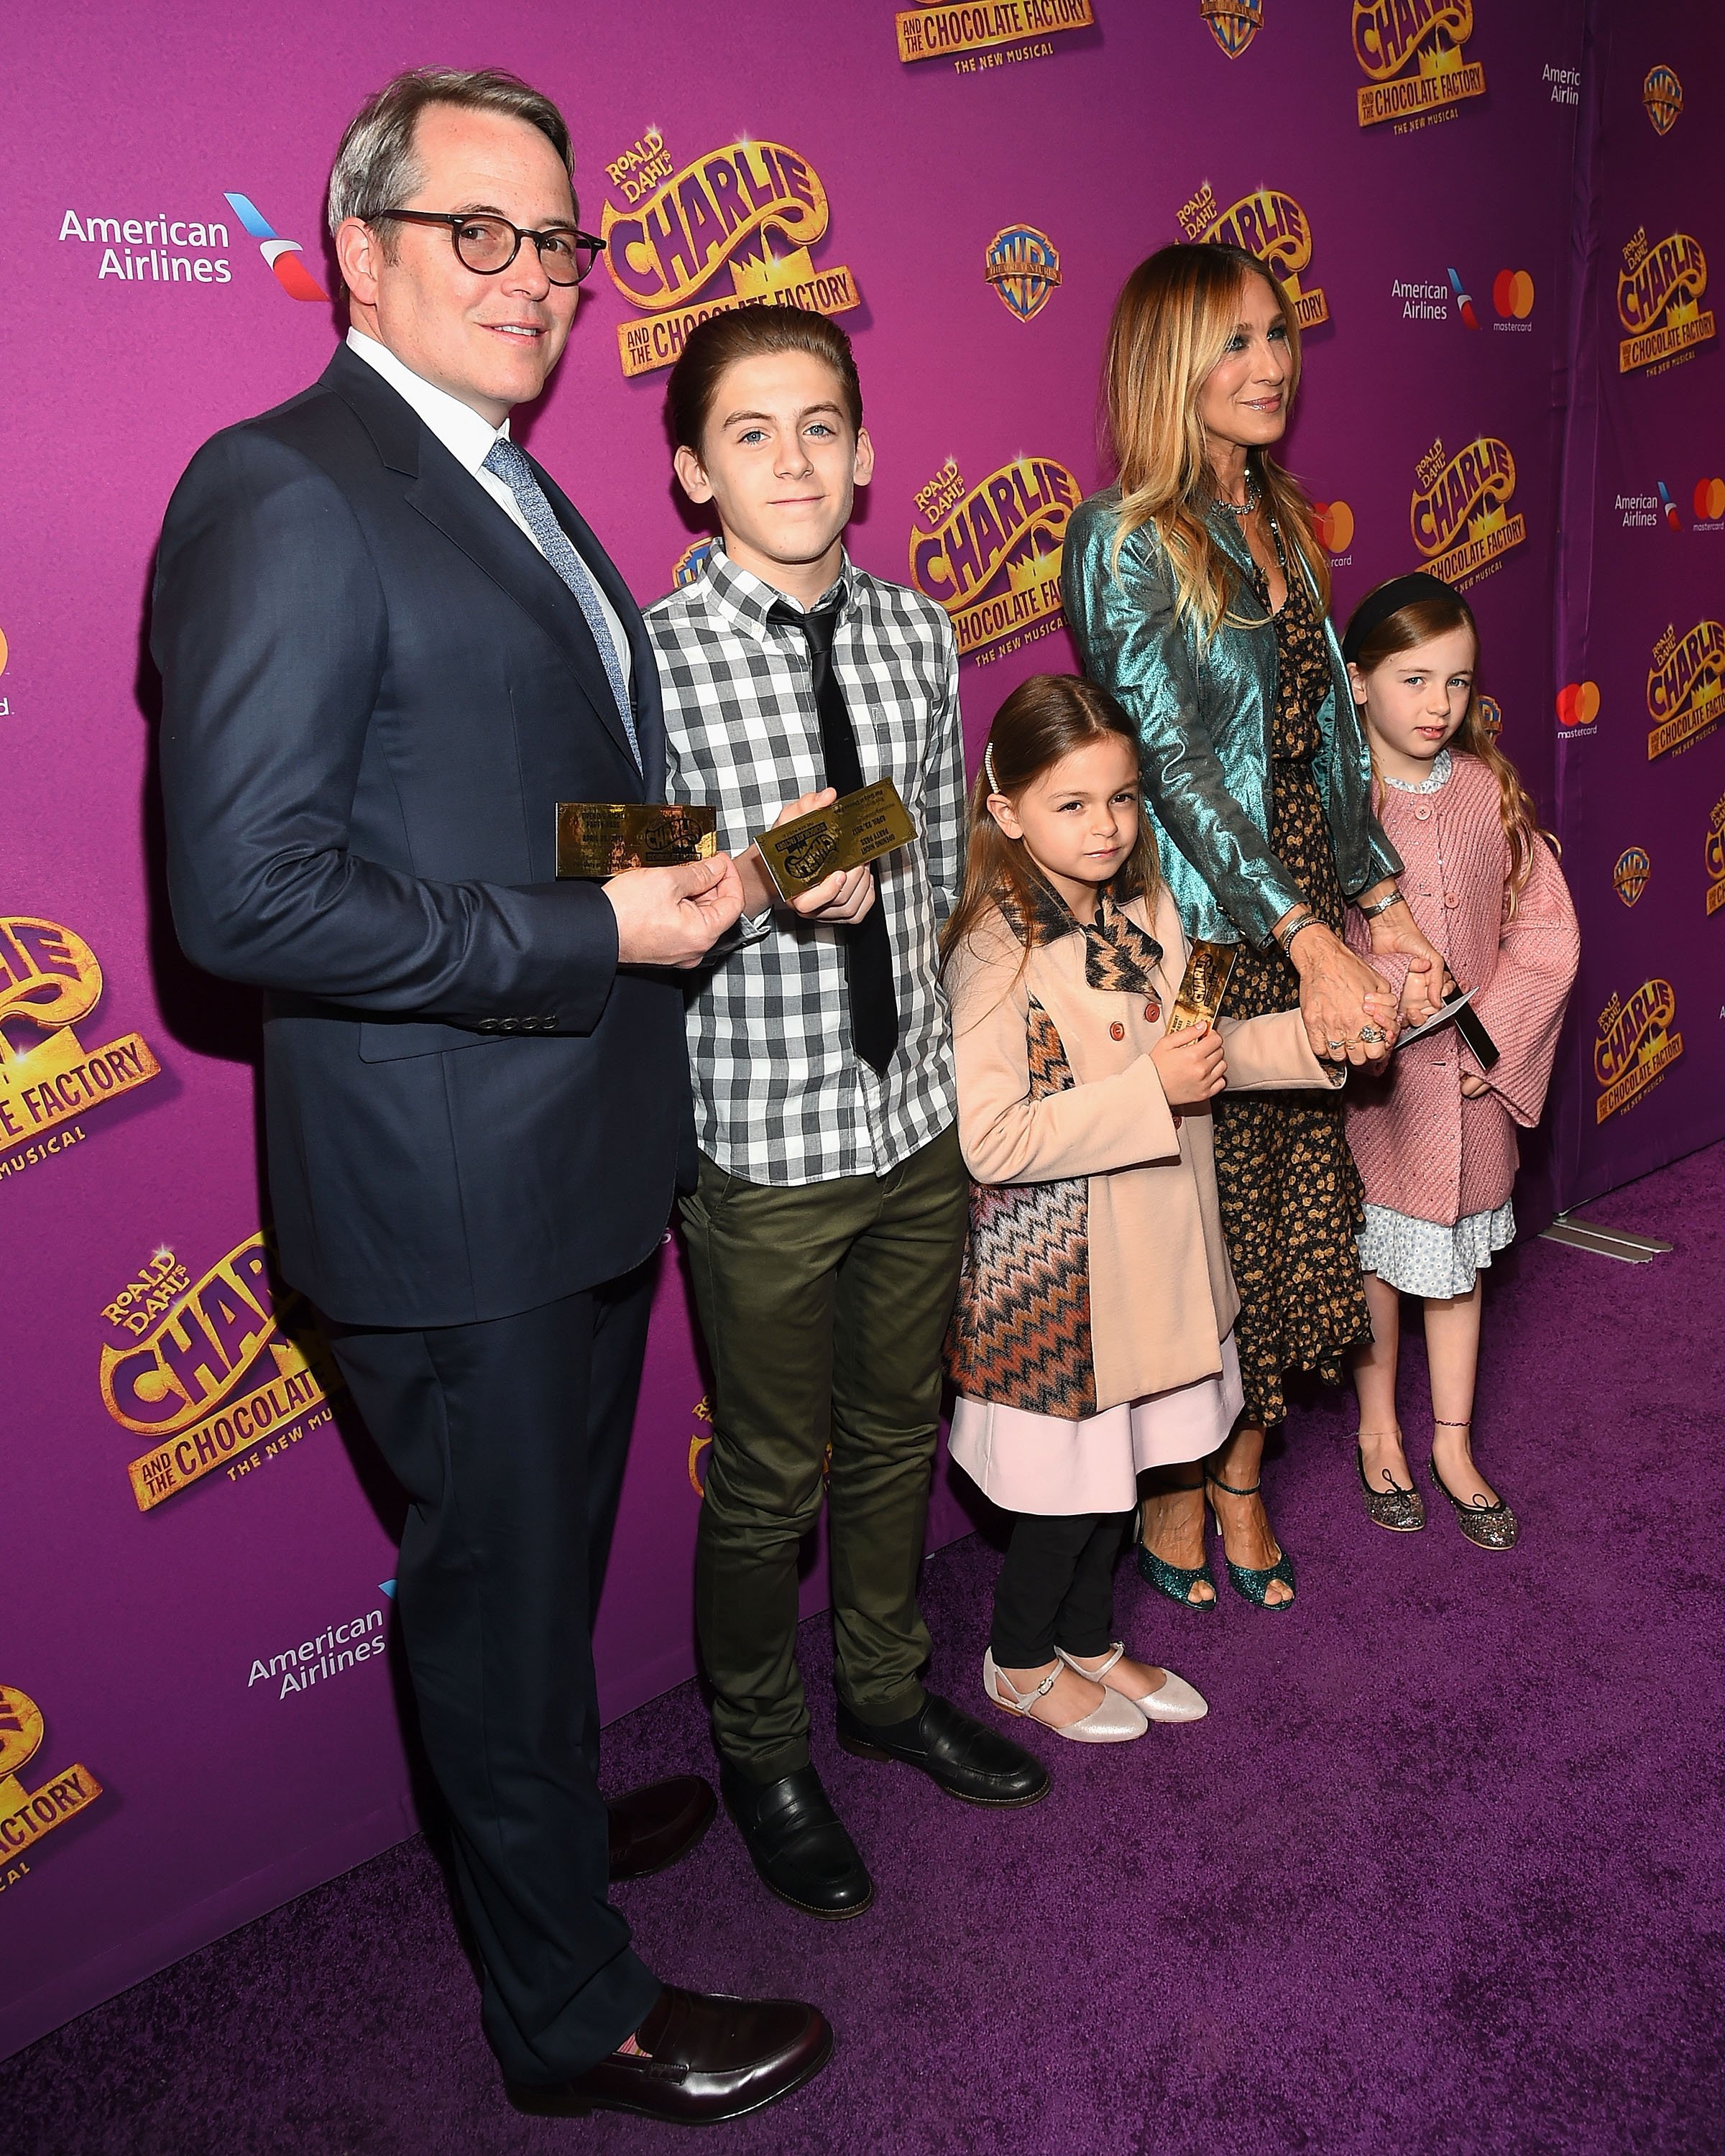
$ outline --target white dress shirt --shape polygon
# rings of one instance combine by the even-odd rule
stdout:
[[[383,345],[353,327],[347,336],[347,346],[395,389],[452,456],[468,471],[528,541],[543,555],[508,485],[483,466],[495,441],[510,437],[508,418],[495,430],[467,404],[414,373]],[[594,578],[592,585],[614,644],[625,686],[631,685],[631,654],[623,622]]]

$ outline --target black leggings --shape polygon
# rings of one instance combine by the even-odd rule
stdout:
[[[1004,1566],[997,1579],[990,1645],[996,1664],[1004,1668],[1029,1669],[1042,1666],[1051,1659],[1055,1645],[1088,1660],[1106,1653],[1112,1641],[1112,1571],[1132,1514],[1112,1515],[1016,1516]]]

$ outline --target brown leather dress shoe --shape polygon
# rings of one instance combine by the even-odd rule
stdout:
[[[699,2124],[730,2120],[761,2109],[806,2083],[828,2062],[834,2046],[833,2031],[818,2009],[797,2001],[742,1999],[666,1987],[634,2035],[644,2056],[613,2052],[579,2076],[556,2085],[508,2084],[508,2099],[517,2109],[540,2116],[580,2116],[595,2109],[618,2110],[676,2123]]]
[[[698,1843],[715,1815],[717,1803],[711,1786],[700,1776],[681,1774],[644,1786],[608,1802],[609,1878],[613,1882],[642,1878],[674,1865]]]

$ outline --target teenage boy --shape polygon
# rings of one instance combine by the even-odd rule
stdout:
[[[746,895],[744,926],[691,998],[688,1023],[701,1158],[697,1188],[682,1202],[696,1298],[714,1371],[714,1418],[696,1557],[696,1622],[713,1701],[723,1794],[765,1883],[795,1907],[829,1917],[859,1915],[873,1898],[869,1872],[809,1763],[808,1710],[794,1657],[799,1551],[828,1486],[839,1738],[848,1752],[918,1767],[951,1795],[995,1806],[1034,1802],[1049,1787],[1038,1762],[920,1684],[931,1640],[915,1603],[940,1398],[940,1355],[965,1237],[968,1188],[957,1142],[948,1012],[937,980],[937,929],[953,905],[962,855],[963,776],[955,641],[937,606],[851,563],[841,536],[874,462],[849,339],[821,315],[762,307],[713,316],[691,331],[669,381],[677,477],[691,501],[715,504],[723,534],[699,578],[648,612],[663,681],[671,796],[717,808],[720,844],[737,856]],[[876,865],[830,877],[790,907],[780,903],[751,839],[768,825],[886,776],[896,782],[919,835]]]

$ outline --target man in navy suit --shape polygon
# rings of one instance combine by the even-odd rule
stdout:
[[[663,1986],[634,1955],[606,1882],[674,1861],[712,1816],[711,1791],[690,1776],[606,1807],[599,1794],[591,1627],[611,1535],[646,1336],[654,1254],[693,1145],[679,978],[737,918],[742,891],[728,858],[588,882],[554,880],[555,803],[663,798],[664,731],[653,653],[630,593],[573,506],[508,436],[510,409],[540,393],[562,352],[597,246],[577,229],[568,131],[553,105],[510,75],[415,71],[372,98],[347,129],[331,180],[330,218],[349,303],[350,336],[312,388],[206,444],[174,493],[161,547],[151,641],[166,690],[162,750],[174,920],[195,963],[265,991],[264,1093],[270,1188],[282,1270],[316,1306],[356,1403],[412,1502],[399,1558],[398,1604],[425,1746],[451,1818],[457,1879],[484,1969],[484,2024],[516,2102],[536,2112],[613,2107],[695,2120],[753,2110],[819,2071],[832,2037],[812,2007],[716,1999]]]

